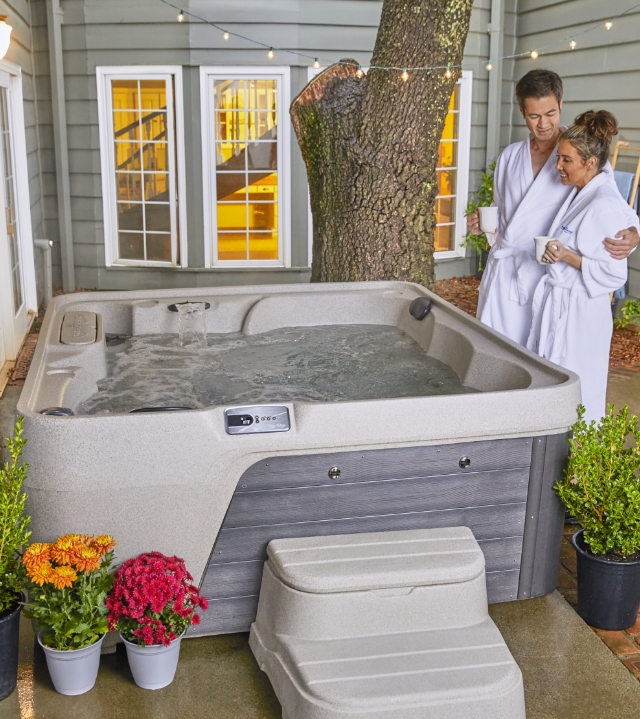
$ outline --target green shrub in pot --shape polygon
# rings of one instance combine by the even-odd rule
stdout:
[[[634,624],[640,602],[640,477],[640,433],[637,416],[630,414],[626,405],[616,414],[612,404],[598,424],[593,420],[588,426],[584,419],[584,407],[578,407],[578,420],[574,426],[569,461],[563,479],[555,485],[558,494],[572,515],[576,517],[583,528],[572,538],[577,554],[578,582],[578,613],[591,625],[605,629],[624,629]]]
[[[18,659],[18,633],[21,592],[25,585],[25,572],[21,560],[21,549],[27,542],[31,533],[29,529],[30,517],[24,514],[26,496],[22,489],[26,476],[27,464],[22,462],[22,452],[26,441],[23,437],[23,417],[16,421],[13,438],[7,438],[7,460],[0,467],[0,700],[12,693],[16,686]]]

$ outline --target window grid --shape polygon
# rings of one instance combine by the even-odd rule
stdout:
[[[457,194],[456,190],[458,167],[458,146],[460,90],[460,85],[456,84],[451,99],[441,139],[439,144],[438,165],[436,172],[438,183],[438,193],[435,204],[436,224],[434,246],[435,252],[450,251],[455,250],[455,235]]]

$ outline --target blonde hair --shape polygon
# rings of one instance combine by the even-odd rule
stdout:
[[[590,110],[576,117],[573,125],[563,132],[560,136],[560,140],[566,140],[576,149],[584,162],[593,157],[597,157],[599,170],[603,167],[608,159],[611,140],[618,133],[618,124],[616,118],[609,112],[603,110],[597,111]]]

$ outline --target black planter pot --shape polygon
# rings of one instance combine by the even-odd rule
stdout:
[[[19,638],[19,628],[20,612],[23,606],[19,605],[13,610],[9,612],[0,618],[0,701],[9,696],[15,690],[17,683],[18,658]]]
[[[602,629],[613,630],[623,630],[633,625],[636,620],[640,603],[640,560],[627,562],[618,562],[605,559],[589,553],[583,538],[583,529],[573,536],[572,541],[577,553],[578,613],[589,625]]]
[[[476,275],[475,275],[477,279],[481,279],[485,268],[487,263],[490,250],[483,250],[477,257],[478,262],[476,271]]]

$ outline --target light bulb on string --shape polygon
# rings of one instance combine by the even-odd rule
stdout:
[[[612,21],[609,21],[605,22],[605,27],[608,31],[609,30],[611,29],[613,25]]]
[[[269,59],[273,59],[274,55],[273,47],[272,49],[271,47],[268,53],[268,57]]]
[[[226,42],[227,41],[231,38],[230,37],[229,33],[225,31],[223,34],[223,38]]]
[[[361,66],[358,66],[358,70],[356,72],[356,77],[361,80],[364,75],[364,71],[363,71]]]
[[[571,36],[570,41],[570,49],[573,50],[576,48],[577,44],[577,42]]]
[[[315,58],[313,66],[315,69],[319,69],[320,68],[320,64],[318,60],[318,58]]]
[[[402,80],[406,82],[409,78],[409,75],[406,68],[405,68],[402,73],[401,76]]]
[[[532,59],[536,60],[539,56],[539,55],[538,51],[534,50],[530,53],[531,60]]]
[[[453,73],[452,72],[449,65],[448,64],[445,72],[445,76],[448,80],[449,79],[451,78]]]
[[[179,15],[178,13],[177,18],[178,22],[183,22],[185,18],[185,16],[182,10],[180,10]]]
[[[486,65],[486,69],[487,71],[491,71],[493,67],[493,65],[491,61],[489,61]]]

